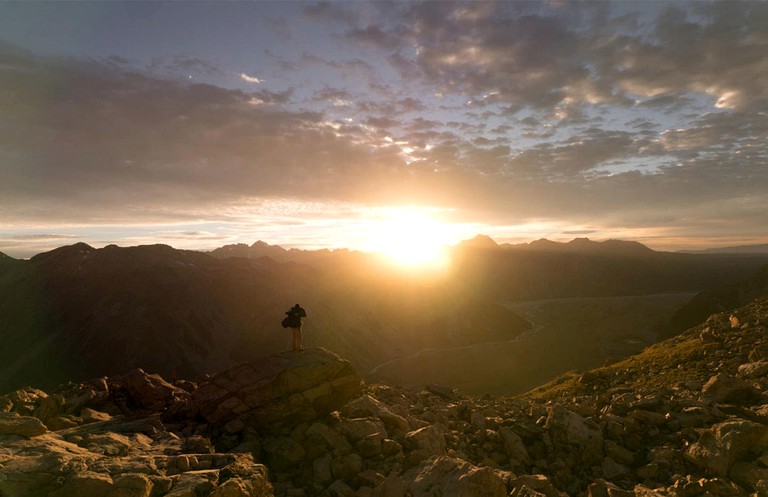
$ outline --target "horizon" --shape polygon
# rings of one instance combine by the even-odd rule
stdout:
[[[340,251],[346,251],[355,252],[377,256],[387,257],[398,262],[398,257],[378,250],[369,250],[347,247],[287,247],[282,245],[261,240],[249,243],[245,242],[237,242],[213,247],[199,248],[189,248],[177,247],[170,243],[157,242],[151,243],[141,243],[129,245],[110,242],[89,242],[82,240],[73,240],[69,243],[50,247],[38,252],[26,254],[13,254],[0,250],[0,254],[4,254],[18,260],[28,260],[35,256],[63,247],[72,246],[83,243],[97,250],[102,249],[110,245],[115,245],[121,248],[132,248],[156,245],[165,245],[177,250],[187,250],[205,253],[209,253],[225,247],[242,245],[248,247],[261,243],[269,247],[276,247],[287,251],[294,250],[309,252],[327,250],[331,252]],[[450,249],[471,241],[478,237],[487,237],[502,248],[526,245],[539,241],[548,241],[563,245],[579,240],[584,240],[599,244],[606,242],[613,241],[632,243],[639,243],[656,252],[680,252],[704,250],[711,249],[738,248],[746,246],[755,246],[764,244],[732,245],[716,247],[710,247],[703,249],[683,249],[672,251],[656,249],[636,240],[631,240],[611,238],[599,239],[587,237],[576,237],[568,239],[558,240],[543,238],[513,243],[507,242],[501,242],[485,234],[479,233],[472,237],[460,240],[456,243],[446,244],[442,248]],[[406,266],[413,265],[406,261],[402,264]],[[425,261],[418,261],[418,265]]]
[[[638,241],[656,251],[681,251],[768,243],[768,22],[768,2],[558,2],[137,2],[0,2],[0,204],[0,252],[20,259],[80,240],[93,246],[163,244],[183,249],[210,250],[224,245],[262,240],[285,248],[374,250],[413,261],[437,257],[437,247],[484,233],[501,244],[582,237]]]

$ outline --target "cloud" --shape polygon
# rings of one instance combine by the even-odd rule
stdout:
[[[249,74],[241,73],[240,76],[241,79],[249,83],[260,84],[264,82],[263,80],[257,77],[248,75]]]
[[[303,22],[311,22],[326,38],[315,39],[294,28],[291,47],[264,47],[257,66],[270,85],[257,76],[219,69],[197,56],[158,59],[150,72],[127,58],[88,61],[41,58],[0,43],[0,75],[5,83],[0,96],[0,195],[3,199],[0,225],[46,219],[85,222],[143,221],[161,223],[241,219],[236,206],[269,199],[364,204],[408,202],[446,206],[502,226],[555,219],[578,230],[600,226],[674,229],[685,222],[711,230],[768,229],[768,222],[757,215],[766,205],[768,112],[768,4],[763,2],[646,4],[578,2],[471,2],[347,3],[330,2],[302,6]],[[256,83],[248,91],[162,79],[190,71]]]

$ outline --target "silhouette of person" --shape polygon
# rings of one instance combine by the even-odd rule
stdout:
[[[306,317],[306,311],[298,304],[296,304],[286,312],[288,327],[291,328],[292,334],[292,350],[297,351],[303,350],[303,343],[302,318]]]

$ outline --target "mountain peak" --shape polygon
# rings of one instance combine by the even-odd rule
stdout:
[[[617,255],[638,255],[654,253],[654,251],[641,243],[634,241],[628,241],[611,239],[601,242],[594,241],[585,237],[579,237],[565,243],[553,241],[544,238],[525,244],[515,245],[514,248],[532,250],[580,253],[612,254]]]
[[[32,261],[40,261],[63,258],[83,258],[88,256],[95,252],[95,248],[83,242],[79,242],[72,245],[63,246],[50,251],[38,254],[31,258]]]
[[[482,248],[486,249],[493,248],[498,248],[499,246],[490,236],[482,234],[477,234],[474,238],[467,240],[462,241],[459,245],[463,247]]]

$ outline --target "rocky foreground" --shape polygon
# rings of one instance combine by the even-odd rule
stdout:
[[[711,316],[707,322],[625,361],[583,373],[571,373],[523,396],[472,398],[435,384],[417,392],[381,385],[366,385],[348,362],[322,349],[285,353],[242,364],[200,381],[171,383],[139,369],[121,376],[62,386],[48,393],[28,387],[0,397],[0,496],[115,497],[375,496],[380,497],[580,496],[601,497],[656,496],[768,496],[768,300],[760,300],[734,312]]]

